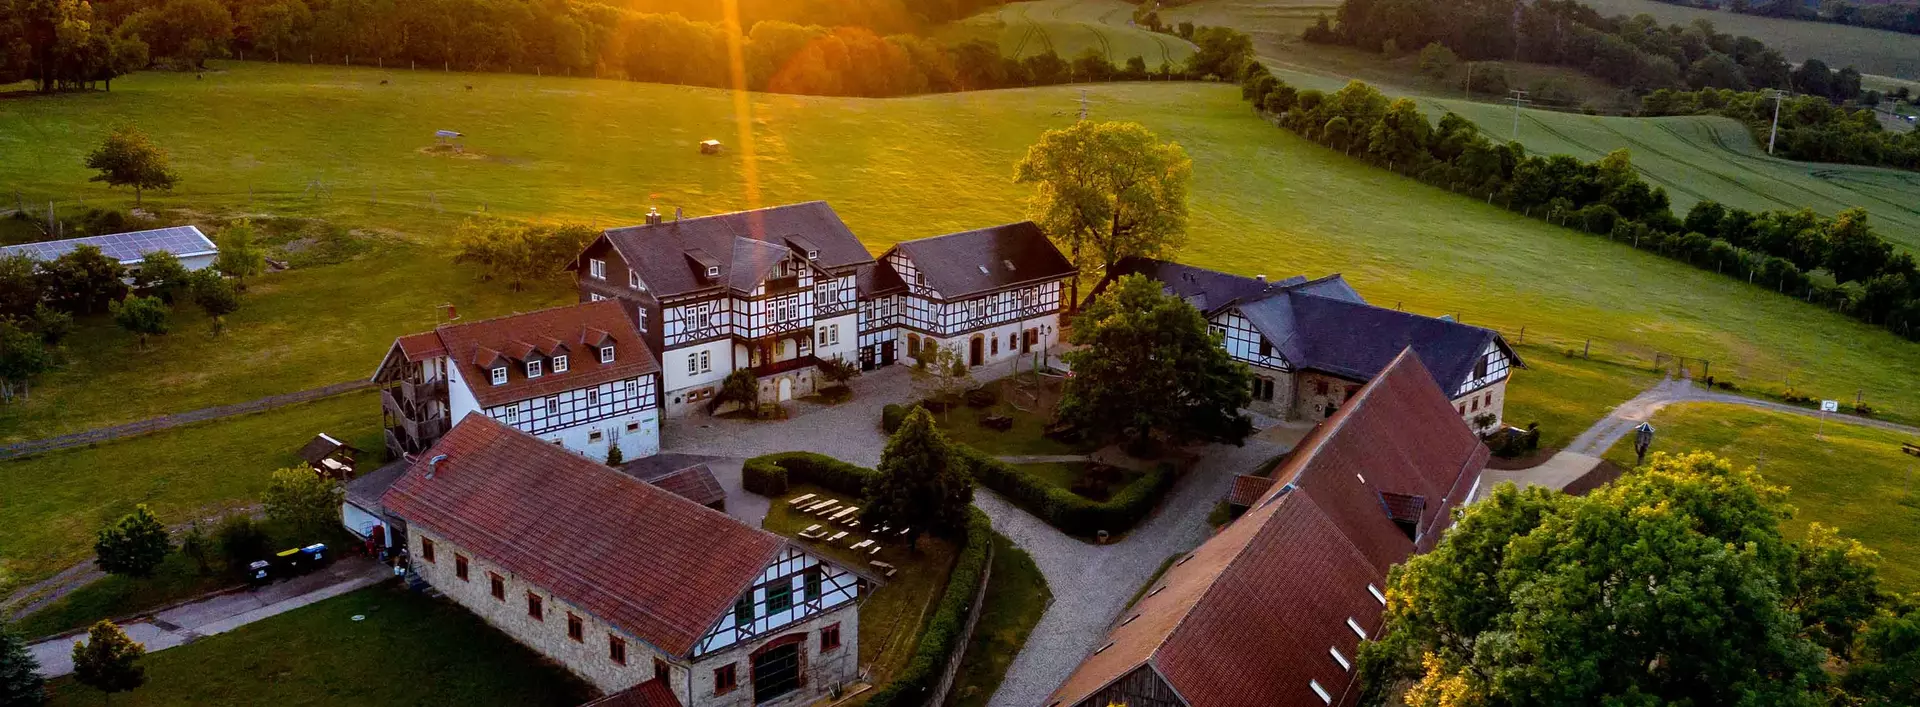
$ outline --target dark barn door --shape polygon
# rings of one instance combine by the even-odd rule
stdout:
[[[767,646],[752,657],[754,699],[756,703],[763,703],[799,689],[802,685],[801,651],[804,640]]]

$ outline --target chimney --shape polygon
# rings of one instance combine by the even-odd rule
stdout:
[[[646,225],[659,225],[662,221],[662,217],[657,208],[650,207],[649,211],[646,217]]]
[[[682,209],[679,207],[675,207],[675,217],[676,223],[682,219],[683,215]]]
[[[423,478],[432,479],[439,464],[447,460],[448,454],[437,454],[428,461],[428,468]]]
[[[1266,274],[1259,274],[1255,276],[1256,281],[1264,285],[1268,283]]]

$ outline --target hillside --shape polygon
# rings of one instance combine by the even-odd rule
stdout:
[[[984,38],[997,42],[1007,57],[1023,58],[1051,50],[1069,61],[1089,49],[1096,49],[1118,66],[1134,55],[1142,57],[1149,69],[1156,69],[1163,63],[1178,67],[1196,51],[1192,43],[1175,36],[1154,32],[1128,24],[1136,5],[1116,0],[1033,0],[1011,3],[936,29],[935,35],[950,40]]]
[[[649,206],[695,214],[811,199],[827,199],[869,246],[1023,218],[1028,191],[1011,183],[1011,166],[1043,130],[1071,122],[1084,92],[1094,118],[1137,120],[1183,146],[1196,162],[1189,241],[1180,258],[1204,266],[1275,276],[1343,272],[1372,301],[1504,329],[1531,342],[1578,350],[1590,335],[1603,348],[1652,358],[1656,351],[1711,358],[1714,372],[1759,384],[1788,378],[1803,391],[1840,398],[1860,389],[1880,410],[1920,414],[1920,348],[1879,329],[1676,262],[1554,227],[1378,170],[1275,129],[1247,111],[1234,87],[1202,84],[1101,84],[872,100],[753,94],[743,97],[751,118],[734,119],[735,96],[724,91],[609,81],[242,63],[205,76],[145,72],[115,83],[115,92],[0,102],[0,153],[17,156],[0,176],[0,194],[19,190],[27,202],[84,198],[89,205],[130,203],[130,196],[87,181],[80,157],[115,123],[133,122],[173,152],[182,181],[173,195],[148,195],[148,205],[233,214],[320,216],[361,229],[375,244],[366,257],[268,278],[216,340],[195,323],[140,353],[107,326],[89,325],[73,366],[38,385],[32,401],[0,407],[0,427],[10,439],[29,438],[363,377],[394,335],[432,325],[438,303],[455,302],[466,317],[535,308],[571,296],[561,284],[515,294],[447,261],[445,240],[457,222],[477,213],[608,225],[638,222]],[[459,159],[425,154],[437,128],[464,131],[467,156]],[[693,143],[710,137],[728,143],[725,155],[702,156]]]
[[[1839,24],[1793,20],[1679,6],[1653,0],[1580,0],[1605,14],[1649,14],[1665,24],[1687,24],[1697,19],[1708,19],[1721,32],[1751,36],[1780,50],[1788,60],[1796,63],[1809,58],[1818,58],[1834,67],[1852,65],[1861,72],[1910,80],[1920,80],[1920,36]]]

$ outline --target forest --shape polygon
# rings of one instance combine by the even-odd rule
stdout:
[[[1884,128],[1871,109],[1849,109],[1811,95],[1782,99],[1778,110],[1779,126],[1775,153],[1796,160],[1887,166],[1920,171],[1920,131],[1894,132]],[[1741,121],[1762,145],[1768,142],[1775,113],[1775,100],[1764,92],[1709,88],[1696,91],[1656,90],[1642,99],[1642,116],[1717,114]]]

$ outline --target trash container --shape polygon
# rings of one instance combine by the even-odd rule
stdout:
[[[304,557],[304,563],[310,571],[324,566],[332,562],[332,554],[324,543],[316,543],[300,549]]]
[[[248,569],[248,582],[250,586],[256,587],[263,586],[271,582],[272,574],[270,570],[271,564],[264,560],[250,562]]]
[[[309,569],[305,560],[305,556],[301,548],[296,547],[278,552],[272,560],[281,578],[296,576],[305,572]]]

